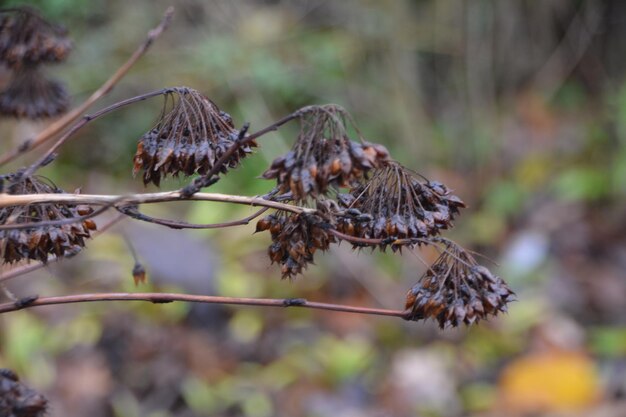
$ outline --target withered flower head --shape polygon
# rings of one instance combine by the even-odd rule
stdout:
[[[183,87],[174,89],[165,96],[165,101],[161,116],[155,127],[140,138],[134,160],[133,174],[143,169],[143,181],[146,185],[151,182],[158,186],[162,178],[170,174],[176,176],[182,173],[188,176],[195,173],[206,174],[216,162],[238,138],[239,132],[235,127],[229,114],[222,111],[210,100],[193,89]],[[250,145],[242,146],[231,157],[221,169],[222,173],[237,166],[242,158],[253,151],[251,147],[255,145],[252,141]]]
[[[411,239],[423,238],[438,235],[441,229],[446,229],[452,226],[452,221],[460,208],[465,207],[464,203],[444,185],[437,182],[425,180],[420,176],[395,162],[375,171],[371,179],[362,182],[351,190],[349,194],[340,194],[338,200],[346,209],[338,219],[337,229],[342,233],[352,236],[371,239],[382,239],[392,244],[393,250],[401,247],[400,241],[407,245],[414,245]],[[386,243],[381,245],[381,249],[386,248]]]
[[[17,227],[0,230],[0,256],[5,263],[10,263],[27,259],[38,260],[45,263],[51,253],[57,257],[74,255],[85,246],[85,239],[90,237],[90,232],[96,229],[96,223],[91,219],[58,225],[46,225],[45,222],[60,221],[75,218],[89,214],[94,210],[90,207],[46,203],[5,207],[0,210],[0,225]],[[8,183],[13,183],[8,188],[7,192],[14,195],[52,193],[64,193],[60,189],[37,176],[16,179],[13,173],[2,178]],[[33,223],[40,223],[43,225],[24,228],[18,226]]]
[[[64,60],[72,48],[72,42],[68,37],[65,29],[47,21],[33,9],[29,7],[20,7],[15,9],[0,10],[0,60],[11,68],[18,69],[24,65],[28,66],[45,62],[58,62]]]
[[[507,312],[507,303],[514,300],[514,294],[503,279],[493,274],[485,267],[477,264],[473,257],[456,245],[448,244],[446,250],[421,278],[417,284],[408,292],[405,306],[407,310],[407,320],[415,321],[430,318],[436,320],[441,328],[450,327],[455,327],[463,323],[470,325],[491,315],[495,316],[500,312]]]
[[[279,191],[284,193],[290,191],[297,202],[309,196],[325,195],[331,187],[348,187],[356,180],[363,177],[369,170],[383,165],[389,158],[388,152],[383,146],[362,141],[358,142],[351,141],[346,130],[346,120],[350,118],[345,110],[335,105],[326,105],[322,106],[311,106],[301,110],[300,125],[300,133],[292,149],[286,154],[274,160],[269,169],[264,172],[263,179],[277,179]]]
[[[63,113],[67,110],[70,101],[66,90],[63,84],[55,80],[48,79],[35,67],[28,66],[16,71],[13,76],[6,89],[0,93],[0,114],[21,118],[23,117],[34,119],[49,117],[53,117]]]
[[[334,237],[328,233],[328,222],[318,214],[309,214],[305,213],[297,214],[280,211],[275,214],[271,214],[259,220],[256,228],[257,232],[269,230],[271,234],[272,242],[268,249],[268,253],[271,263],[280,263],[282,278],[292,278],[301,273],[306,268],[308,264],[313,262],[313,256],[316,250],[326,251],[331,243],[335,241]]]
[[[6,369],[0,369],[0,415],[8,417],[42,417],[46,414],[48,401],[45,397],[20,382],[17,376],[13,371]]]

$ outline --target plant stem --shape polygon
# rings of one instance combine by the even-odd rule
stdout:
[[[37,194],[24,194],[20,195],[0,194],[0,208],[4,207],[43,203],[77,204],[98,205],[110,205],[118,208],[130,205],[165,202],[194,200],[199,201],[210,201],[267,207],[297,213],[314,213],[315,209],[307,208],[268,200],[258,197],[243,196],[215,193],[197,193],[191,196],[185,197],[178,191],[167,191],[163,192],[138,194],[124,196],[116,195],[64,194],[59,193]]]
[[[25,141],[16,148],[0,156],[0,166],[7,164],[23,154],[38,147],[52,138],[68,126],[90,107],[95,102],[102,97],[110,92],[113,88],[126,74],[132,67],[145,53],[155,40],[166,30],[170,23],[173,15],[174,7],[169,7],[165,12],[161,21],[158,26],[148,32],[148,36],[144,41],[131,56],[105,83],[80,105],[53,123],[43,130],[33,138]]]
[[[171,220],[152,217],[139,212],[138,210],[129,210],[125,208],[119,209],[122,213],[134,219],[167,227],[174,229],[211,229],[224,228],[249,224],[254,219],[258,217],[269,209],[269,207],[263,207],[263,208],[244,218],[240,219],[221,223],[199,224]]]
[[[95,294],[82,294],[39,298],[25,305],[20,305],[13,302],[0,304],[0,314],[38,306],[103,301],[145,301],[159,304],[177,301],[192,302],[212,304],[245,305],[267,307],[298,307],[341,312],[371,315],[406,317],[406,311],[362,307],[328,303],[314,302],[299,298],[295,299],[283,299],[249,298],[214,296],[171,293],[97,293]]]

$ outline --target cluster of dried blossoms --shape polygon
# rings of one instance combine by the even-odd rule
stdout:
[[[48,406],[47,398],[20,382],[18,377],[13,371],[6,369],[0,369],[0,416],[7,417],[45,417]]]
[[[90,219],[78,220],[72,223],[71,220],[91,214],[93,210],[91,207],[56,204],[34,204],[28,205],[11,206],[0,209],[0,225],[13,227],[0,230],[0,256],[5,263],[11,263],[23,260],[37,260],[46,263],[50,254],[58,257],[74,255],[85,246],[85,239],[90,238],[90,232],[96,230],[96,223]],[[14,174],[0,178],[5,183],[9,185],[6,193],[14,195],[54,193],[64,193],[60,189],[46,181],[41,177],[30,177],[22,178]],[[45,225],[52,222],[64,223],[56,225]]]
[[[158,186],[164,177],[197,174],[203,176],[179,192],[184,199],[215,180],[214,175],[238,166],[257,144],[253,139],[278,127],[287,121],[297,119],[300,124],[299,134],[291,150],[273,161],[262,177],[276,181],[276,189],[266,198],[317,208],[293,212],[280,211],[262,218],[257,225],[257,231],[269,231],[272,241],[267,252],[271,262],[280,264],[283,278],[293,278],[313,262],[316,250],[324,251],[339,240],[348,240],[354,246],[398,250],[424,245],[442,245],[443,253],[407,295],[406,316],[408,320],[435,319],[441,327],[471,324],[504,310],[514,295],[504,282],[480,265],[463,249],[438,237],[441,231],[452,227],[454,218],[465,204],[444,185],[427,179],[392,160],[385,146],[364,141],[347,112],[337,105],[308,106],[252,136],[247,135],[247,127],[236,129],[231,117],[206,97],[191,88],[181,87],[162,90],[164,105],[157,123],[139,139],[133,162],[133,174],[141,172],[144,185],[152,183]],[[16,9],[0,15],[0,59],[17,72],[11,84],[0,96],[0,113],[33,118],[58,114],[67,107],[67,96],[59,83],[45,80],[36,68],[42,62],[55,62],[64,59],[71,47],[63,31],[47,23],[29,9]],[[0,209],[0,255],[6,264],[30,258],[46,262],[50,255],[67,256],[81,249],[95,226],[94,222],[80,217],[92,213],[91,208],[57,204],[32,204]],[[10,194],[29,194],[63,192],[35,177],[16,175],[5,176]],[[143,280],[145,272],[139,264],[133,274],[136,280]]]
[[[331,243],[335,242],[334,236],[328,233],[329,224],[320,215],[304,213],[286,213],[281,211],[275,214],[271,214],[258,221],[256,230],[257,232],[269,230],[272,238],[272,243],[267,250],[271,262],[280,264],[283,278],[292,278],[302,273],[309,263],[313,263],[313,255],[318,250],[324,251],[328,249]]]
[[[444,185],[440,183],[426,180],[396,162],[390,162],[384,167],[375,171],[370,179],[363,180],[348,193],[338,195],[339,203],[347,210],[338,217],[337,229],[346,235],[368,239],[379,239],[383,241],[379,246],[382,250],[390,243],[394,250],[405,245],[413,245],[420,239],[438,235],[440,230],[452,227],[452,221],[465,204]]]
[[[0,60],[13,68],[29,65],[36,65],[42,62],[58,62],[64,60],[72,48],[72,42],[67,36],[67,31],[62,27],[53,24],[45,20],[35,10],[25,7],[13,9],[0,14]]]
[[[162,178],[171,175],[177,176],[181,173],[187,176],[197,173],[202,175],[210,171],[222,155],[238,140],[240,132],[235,128],[231,116],[222,111],[210,100],[195,90],[185,87],[173,89],[165,95],[165,103],[160,117],[155,127],[142,136],[139,141],[134,159],[134,175],[143,169],[143,181],[146,185],[151,182],[158,186]],[[239,148],[219,170],[224,173],[230,168],[236,167],[242,158],[252,152],[252,147],[257,145],[253,142]]]
[[[441,328],[458,326],[463,323],[469,325],[475,323],[492,315],[507,311],[507,303],[513,300],[514,294],[505,282],[499,277],[493,274],[485,267],[477,264],[474,258],[466,251],[449,241],[445,246],[445,250],[435,262],[420,279],[418,283],[408,292],[405,306],[408,312],[407,320],[417,320],[429,318],[435,319]]]
[[[299,204],[316,202],[318,207],[324,207],[324,222],[309,223],[303,215],[274,214],[259,220],[256,231],[270,230],[272,240],[268,253],[271,261],[281,263],[283,277],[291,278],[302,271],[306,264],[312,262],[315,249],[326,250],[336,237],[349,240],[354,247],[377,247],[384,251],[389,245],[394,251],[421,245],[444,245],[444,253],[410,292],[406,305],[408,320],[434,318],[441,327],[475,323],[480,319],[504,311],[513,294],[504,281],[477,264],[469,254],[458,246],[438,238],[441,231],[452,227],[454,218],[465,204],[444,185],[427,179],[392,160],[384,147],[362,141],[354,142],[349,139],[346,126],[349,115],[340,107],[330,105],[308,107],[299,111],[301,130],[294,146],[287,154],[277,158],[262,177],[276,180],[278,194],[274,197],[289,200]],[[325,239],[310,239],[316,234]]]
[[[19,118],[23,118],[36,119],[42,117],[51,117],[65,112],[69,105],[69,97],[63,85],[57,81],[48,79],[35,67],[26,67],[15,73],[12,80],[4,91],[0,95],[0,114],[10,115]]]
[[[46,79],[41,69],[41,64],[59,62],[65,60],[72,48],[72,41],[67,37],[66,30],[49,22],[28,6],[12,9],[0,10],[0,61],[13,70],[13,76],[8,85],[0,94],[0,114],[35,119],[59,115],[67,110],[69,103],[69,97],[64,87],[59,81]]]
[[[333,105],[313,106],[302,109],[300,119],[301,129],[293,148],[286,154],[274,160],[269,169],[264,172],[263,179],[277,179],[279,191],[283,193],[291,192],[294,201],[301,201],[311,196],[315,197],[326,194],[331,187],[348,187],[372,169],[379,167],[390,158],[388,152],[383,146],[362,141],[356,142],[349,139],[346,124],[347,112],[339,106]]]

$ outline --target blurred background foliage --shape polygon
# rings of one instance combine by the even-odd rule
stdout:
[[[0,366],[13,368],[51,400],[51,416],[85,417],[300,416],[623,416],[626,411],[626,141],[626,3],[616,0],[590,1],[567,0],[453,1],[416,0],[274,1],[178,0],[173,26],[97,108],[137,94],[169,86],[187,85],[204,92],[240,124],[250,121],[254,132],[305,104],[338,103],[350,111],[367,139],[385,144],[400,162],[453,188],[469,205],[448,236],[498,262],[497,270],[519,294],[509,314],[471,328],[440,331],[432,324],[311,311],[206,306],[111,303],[46,307],[0,316]],[[323,256],[298,280],[284,283],[266,258],[267,235],[251,236],[255,225],[215,231],[175,231],[127,221],[93,241],[85,253],[13,281],[6,286],[19,296],[112,291],[170,290],[231,296],[300,297],[327,302],[401,308],[407,291],[425,269],[419,257],[432,262],[434,252],[403,255],[354,253],[345,245]],[[166,1],[30,1],[51,19],[67,26],[76,44],[68,62],[51,69],[70,86],[75,104],[90,94],[127,58],[170,3]],[[41,171],[64,189],[95,193],[142,192],[142,184],[130,176],[136,140],[155,122],[161,103],[154,100],[132,106],[91,124],[65,146],[58,161]],[[270,182],[256,179],[271,160],[289,147],[297,132],[292,125],[261,139],[261,149],[210,190],[255,196],[271,188]],[[247,216],[249,208],[205,203],[146,206],[146,213],[196,222],[215,222]],[[2,149],[14,146],[46,124],[1,120]],[[129,238],[149,273],[149,283],[135,288],[131,275],[133,260],[122,236]],[[163,183],[163,190],[181,186],[184,180]],[[1,83],[8,82],[8,72],[0,70]]]

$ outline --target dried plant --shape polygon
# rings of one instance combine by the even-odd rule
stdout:
[[[292,149],[286,154],[274,160],[269,169],[264,172],[263,179],[277,179],[278,188],[282,193],[290,192],[294,200],[300,201],[310,196],[314,197],[326,194],[330,188],[348,187],[372,169],[383,165],[389,158],[388,151],[381,145],[364,142],[361,138],[359,142],[351,141],[347,132],[346,122],[350,115],[342,108],[336,105],[326,105],[324,106],[312,106],[299,110],[300,132]]]
[[[480,320],[507,310],[507,304],[514,298],[514,294],[505,282],[499,277],[493,274],[486,268],[478,264],[469,253],[453,243],[448,241],[445,246],[445,250],[437,260],[420,279],[418,283],[408,292],[405,307],[409,311],[408,320],[435,319],[442,329],[446,327],[455,327],[463,323],[468,325],[476,323]]]
[[[37,119],[56,116],[65,112],[69,105],[69,97],[63,85],[59,81],[47,79],[41,69],[41,64],[64,61],[72,48],[72,43],[67,36],[65,29],[49,22],[30,7],[21,7],[12,9],[0,10],[0,61],[13,70],[13,75],[7,87],[0,94],[0,114],[23,118]]]
[[[384,241],[378,246],[383,250],[390,243],[395,242],[391,248],[397,249],[404,245],[412,246],[419,242],[414,239],[431,237],[439,234],[441,230],[452,227],[452,221],[465,204],[442,183],[427,180],[394,161],[375,171],[371,179],[363,180],[347,194],[338,195],[338,202],[347,209],[338,218],[337,229],[346,235],[369,239],[380,239]]]
[[[35,10],[28,6],[0,11],[0,60],[11,68],[19,69],[23,66],[30,66],[45,63],[59,62],[65,60],[72,48],[72,42],[67,36],[67,30],[46,20]]]
[[[32,389],[21,383],[17,375],[12,371],[8,369],[0,369],[0,416],[7,417],[42,417],[46,415],[48,406],[48,402],[46,398]]]
[[[95,227],[92,217],[113,208],[123,216],[177,229],[230,227],[247,224],[269,210],[276,210],[257,221],[257,231],[269,231],[271,238],[268,254],[271,262],[280,264],[282,278],[292,278],[302,273],[313,261],[315,252],[329,250],[333,244],[347,241],[355,247],[392,248],[393,252],[430,245],[443,252],[410,291],[403,310],[389,310],[310,302],[303,299],[276,300],[158,293],[87,294],[55,297],[32,297],[0,305],[0,313],[41,305],[100,300],[143,300],[157,303],[177,300],[267,306],[295,306],[401,317],[412,321],[433,318],[442,328],[474,323],[505,310],[514,295],[505,282],[478,264],[469,253],[456,244],[439,236],[442,231],[451,228],[464,203],[443,184],[429,180],[393,160],[384,146],[364,141],[347,111],[335,104],[304,107],[253,133],[248,133],[248,123],[237,129],[231,118],[208,98],[189,87],[166,88],[123,100],[78,119],[84,110],[113,86],[164,29],[171,16],[169,11],[159,26],[152,31],[128,62],[85,102],[56,125],[37,136],[32,145],[27,141],[17,150],[0,156],[0,165],[51,139],[57,140],[36,162],[24,169],[3,177],[6,192],[0,194],[0,255],[5,263],[33,259],[45,264],[48,260],[70,255],[81,249]],[[140,138],[133,161],[133,174],[142,172],[143,183],[159,185],[164,177],[200,175],[179,190],[125,195],[97,195],[67,194],[34,173],[50,161],[63,144],[89,122],[121,108],[156,96],[164,96],[164,105],[156,125]],[[274,160],[262,178],[276,180],[276,188],[268,195],[252,197],[201,192],[241,162],[257,145],[257,139],[294,120],[299,122],[300,130],[291,151]],[[43,85],[33,66],[36,60],[59,60],[70,50],[68,45],[51,34],[45,35],[59,42],[59,50],[43,48],[42,40],[23,42],[35,51],[56,51],[43,54],[11,52],[10,56],[19,56],[23,63],[14,83],[0,98],[0,107],[15,115],[53,115],[53,111],[28,111],[50,107],[32,104],[51,97],[50,91],[58,88]],[[263,207],[244,219],[214,224],[195,224],[147,216],[140,211],[141,204],[183,200],[211,201]],[[15,22],[0,13],[5,24],[0,32],[0,45],[6,52],[10,32]],[[137,285],[146,279],[146,270],[135,258],[134,279]],[[28,83],[30,103],[26,104],[15,91],[20,83]]]
[[[69,96],[63,84],[55,80],[51,80],[46,78],[37,67],[25,66],[15,72],[6,89],[0,93],[0,114],[22,118],[36,119],[56,116],[65,112],[69,105]]]
[[[272,242],[268,249],[268,255],[272,263],[280,263],[282,278],[292,278],[302,273],[309,263],[313,263],[313,255],[317,250],[326,251],[332,243],[336,241],[334,237],[327,232],[331,225],[321,215],[304,213],[286,213],[281,211],[258,220],[256,232],[270,230]]]
[[[165,102],[158,124],[140,138],[134,160],[134,174],[143,169],[143,180],[146,185],[151,182],[158,186],[162,178],[168,175],[177,176],[180,172],[187,176],[197,173],[206,174],[233,143],[238,139],[239,131],[235,128],[231,116],[222,111],[210,100],[192,88],[174,88],[165,95]],[[251,152],[256,143],[252,142],[240,148],[220,169],[224,174],[230,168],[236,167],[241,159]]]
[[[0,211],[0,225],[14,227],[0,229],[0,256],[5,263],[12,263],[27,259],[37,260],[46,263],[50,254],[59,257],[73,255],[81,250],[85,245],[85,239],[90,237],[90,232],[96,230],[96,223],[90,219],[71,221],[82,216],[88,215],[93,212],[92,208],[84,205],[38,204],[28,204],[15,206],[3,207]],[[10,184],[6,193],[13,195],[57,193],[64,192],[42,177],[21,177],[17,175],[9,175],[0,178],[4,182]],[[46,224],[54,221],[67,224],[52,225]]]

